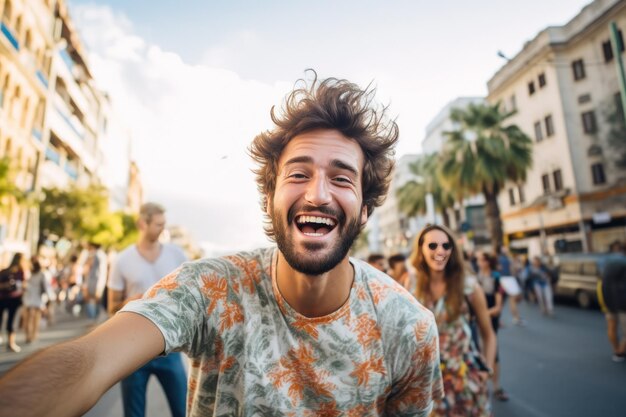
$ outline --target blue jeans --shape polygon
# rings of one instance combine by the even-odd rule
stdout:
[[[186,405],[187,379],[183,365],[181,353],[173,353],[164,357],[159,357],[149,362],[122,381],[121,385],[124,413],[125,417],[145,417],[146,393],[147,386],[150,375],[154,374],[158,379],[163,388],[167,398],[171,412],[173,417],[184,417],[186,413]]]

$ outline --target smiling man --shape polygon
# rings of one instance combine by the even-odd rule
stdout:
[[[183,350],[191,359],[186,413],[191,416],[253,415],[300,416],[380,416],[385,415],[428,416],[434,399],[442,396],[437,330],[432,314],[391,278],[365,263],[348,257],[349,249],[374,209],[384,201],[393,169],[393,148],[398,139],[397,125],[384,117],[384,110],[373,106],[373,93],[344,80],[329,79],[322,81],[314,80],[289,94],[281,114],[271,113],[276,128],[255,137],[249,152],[258,164],[257,181],[267,219],[266,232],[278,246],[183,264],[146,292],[141,300],[130,302],[111,320],[83,338],[48,350],[23,364],[0,381],[0,417],[10,410],[11,415],[74,415],[86,411],[112,384],[157,355]],[[54,383],[62,374],[63,384]],[[39,369],[45,362],[47,374]]]

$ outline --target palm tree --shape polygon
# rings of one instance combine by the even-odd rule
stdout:
[[[409,165],[409,169],[416,178],[406,183],[397,190],[398,203],[400,210],[411,217],[421,214],[425,214],[427,210],[426,203],[426,196],[430,193],[433,197],[435,207],[442,215],[444,224],[449,227],[450,221],[447,209],[453,207],[455,200],[454,196],[443,187],[439,179],[437,172],[437,167],[439,160],[437,154],[433,154],[423,155],[415,162]]]
[[[448,138],[444,145],[439,173],[444,184],[450,189],[461,190],[467,194],[483,193],[485,199],[487,224],[496,254],[503,243],[503,230],[497,198],[506,181],[525,182],[527,170],[532,166],[532,140],[515,125],[506,124],[506,120],[516,112],[502,112],[499,103],[494,105],[486,104],[470,104],[466,109],[454,109],[449,117],[458,127],[455,131],[445,132]]]

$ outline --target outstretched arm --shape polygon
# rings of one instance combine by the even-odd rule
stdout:
[[[79,416],[87,412],[111,386],[151,359],[163,352],[165,344],[162,334],[151,321],[137,314],[131,313],[123,313],[117,315],[97,328],[86,336],[48,348],[28,358],[10,371],[0,379],[0,417],[18,416]]]

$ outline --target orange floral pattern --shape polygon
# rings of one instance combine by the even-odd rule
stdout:
[[[164,335],[167,353],[177,349],[186,352],[191,358],[188,405],[188,416],[257,415],[313,416],[377,416],[388,415],[429,416],[434,401],[441,393],[437,328],[432,314],[390,278],[360,261],[351,260],[356,273],[349,301],[333,314],[318,318],[308,318],[297,313],[285,302],[277,289],[271,270],[276,249],[270,248],[252,252],[188,263],[150,289],[146,298],[128,304],[124,309],[144,315],[155,323]]]

